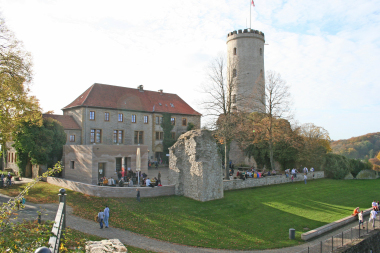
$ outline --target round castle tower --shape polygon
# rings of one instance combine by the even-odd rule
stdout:
[[[251,29],[244,29],[228,33],[227,38],[227,50],[228,82],[232,87],[232,109],[235,110],[249,112],[265,110],[263,103],[257,103],[257,99],[261,99],[259,94],[263,94],[265,82],[264,81],[265,72],[264,67],[264,48],[265,38],[263,32]]]

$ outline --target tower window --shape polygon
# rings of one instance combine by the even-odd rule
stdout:
[[[237,49],[236,46],[233,50],[233,55],[237,55]]]
[[[260,56],[262,56],[262,48],[260,48]]]
[[[260,77],[263,78],[263,70],[260,70]]]
[[[235,69],[233,69],[233,77],[236,77],[237,75],[237,70]]]
[[[233,103],[236,103],[236,94],[233,94]]]

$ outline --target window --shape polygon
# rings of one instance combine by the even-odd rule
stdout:
[[[156,132],[156,140],[163,140],[163,132]]]
[[[73,169],[74,169],[75,163],[74,161],[70,161],[70,168]]]
[[[119,122],[123,122],[123,114],[119,113],[121,114],[118,114],[118,120]]]
[[[158,116],[156,116],[156,125],[160,125],[162,122],[162,117]]]
[[[90,142],[93,143],[101,143],[101,129],[91,129],[90,136]]]
[[[233,50],[233,55],[237,55],[237,49],[236,46]]]
[[[236,98],[236,94],[233,94],[233,103],[236,103],[237,99]]]
[[[94,111],[90,111],[90,114],[89,119],[91,120],[95,120],[95,112]]]
[[[187,119],[186,118],[182,118],[182,126],[187,126]]]
[[[123,143],[123,130],[114,130],[113,141],[115,143],[119,143],[119,144]]]
[[[71,143],[72,142],[75,142],[75,135],[70,135],[69,139]]]
[[[12,152],[11,157],[12,157],[11,161],[13,164],[14,160],[14,154]]]
[[[263,78],[263,70],[260,70],[260,77]]]
[[[175,125],[175,122],[176,118],[175,117],[171,117],[171,124],[174,125]]]
[[[16,164],[17,160],[17,154],[15,152],[15,158],[14,156],[15,162]]]
[[[134,144],[143,144],[143,131],[135,131],[134,134]]]
[[[136,115],[132,114],[132,118],[131,121],[132,123],[136,123]]]
[[[237,70],[235,69],[233,69],[233,77],[234,79],[237,75]]]
[[[109,121],[109,113],[107,112],[105,112],[105,119],[103,120],[108,121]]]
[[[8,154],[8,162],[10,162],[10,161],[11,157],[10,159],[11,154],[9,152]]]
[[[260,56],[262,56],[262,48],[260,48]]]
[[[145,115],[144,118],[144,124],[148,124],[148,116]]]
[[[175,132],[171,132],[171,139],[175,139]]]

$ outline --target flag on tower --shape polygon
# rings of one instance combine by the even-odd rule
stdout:
[[[251,3],[254,8],[255,6],[254,1],[252,0]]]

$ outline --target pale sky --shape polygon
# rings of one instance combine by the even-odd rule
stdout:
[[[33,55],[34,77],[32,92],[39,100],[44,112],[54,110],[56,114],[62,114],[61,109],[70,103],[95,82],[135,88],[142,83],[146,90],[160,90],[177,94],[196,110],[203,113],[199,100],[201,87],[206,81],[205,69],[218,54],[226,52],[226,36],[229,31],[246,28],[249,21],[250,0],[160,0],[133,1],[129,0],[88,1],[84,0],[0,0],[0,10],[8,26],[24,44],[25,49]],[[252,28],[265,32],[266,44],[265,52],[265,69],[279,72],[291,87],[296,120],[300,123],[313,123],[326,129],[334,140],[347,138],[380,131],[380,69],[380,1],[335,0],[323,1],[289,0],[255,0],[255,6],[252,10]]]

